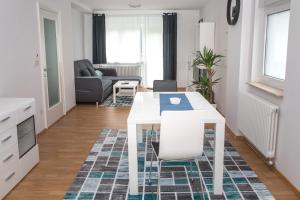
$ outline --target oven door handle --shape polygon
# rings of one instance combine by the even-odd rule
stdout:
[[[2,144],[6,142],[12,138],[12,135],[10,135],[5,138],[1,140],[1,142]]]
[[[13,159],[14,154],[10,154],[10,155],[6,157],[3,161],[3,163],[4,163],[8,162],[12,157]]]
[[[7,116],[7,117],[1,120],[0,123],[4,123],[6,121],[10,119],[10,116]]]
[[[30,105],[28,106],[24,109],[24,113],[25,112],[31,108],[33,106]]]
[[[15,172],[11,173],[9,176],[8,175],[5,179],[6,182],[10,180],[15,174]]]

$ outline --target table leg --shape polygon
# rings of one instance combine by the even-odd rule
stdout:
[[[223,191],[223,171],[224,163],[223,165],[224,157],[224,147],[225,127],[225,122],[218,122],[220,123],[216,123],[215,140],[215,148],[214,167],[214,194],[217,195],[221,195]]]
[[[139,143],[143,143],[143,126],[141,125],[136,125],[137,135],[138,144]]]
[[[135,95],[136,91],[136,87],[133,87],[133,98]]]
[[[137,127],[139,127],[135,124],[128,123],[127,125],[128,131],[128,154],[129,174],[129,193],[132,195],[137,195],[138,193],[138,166],[137,155],[138,157],[137,150]]]
[[[113,103],[116,103],[116,87],[113,87]]]

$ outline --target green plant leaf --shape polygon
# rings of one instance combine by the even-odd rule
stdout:
[[[216,74],[216,70],[214,70],[214,67],[219,65],[217,64],[220,63],[223,56],[217,54],[211,49],[206,48],[208,47],[204,47],[202,51],[198,51],[195,53],[196,57],[193,61],[192,66],[195,67],[200,65],[204,67],[207,71],[207,76],[203,76],[199,78],[199,81],[193,81],[193,84],[197,85],[196,86],[196,91],[197,91],[202,94],[205,98],[211,102],[211,103],[214,102],[213,96],[213,86],[218,83],[221,79],[222,78],[218,78],[214,79],[214,77]]]

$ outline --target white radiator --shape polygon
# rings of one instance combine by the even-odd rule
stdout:
[[[277,135],[277,131],[279,110],[278,106],[264,100],[248,93],[240,93],[239,102],[239,112],[238,127],[241,132],[265,157],[270,159],[275,157],[275,152]]]
[[[111,68],[117,69],[116,70],[118,75],[123,76],[141,76],[141,68],[142,64],[141,63],[127,64],[117,63],[119,64],[102,64],[98,65],[98,67]]]

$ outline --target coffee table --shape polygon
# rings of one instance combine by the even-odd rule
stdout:
[[[117,96],[135,96],[139,83],[138,81],[119,81],[115,83],[113,87],[113,103],[116,103],[116,100]],[[118,88],[118,93],[117,91]]]

